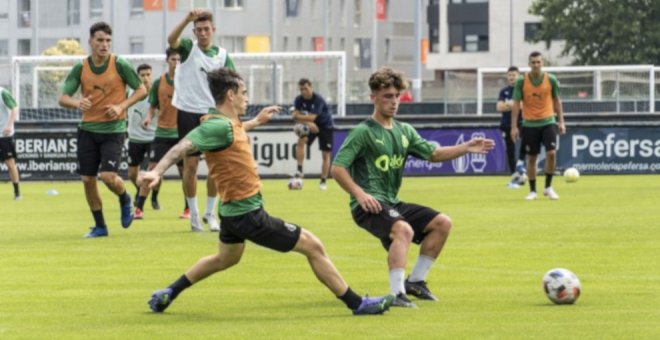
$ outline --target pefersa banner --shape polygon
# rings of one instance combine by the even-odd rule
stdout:
[[[558,169],[565,169],[569,167],[575,167],[582,173],[605,174],[651,174],[660,172],[660,129],[656,127],[632,127],[600,128],[594,127],[572,128],[568,127],[567,134],[560,137],[560,149],[558,153]]]
[[[485,155],[479,154],[467,154],[451,161],[436,163],[418,159],[414,157],[408,157],[405,164],[404,174],[409,175],[440,175],[463,174],[500,174],[507,173],[506,151],[499,129],[478,129],[467,128],[463,129],[418,129],[420,136],[431,142],[441,146],[451,146],[463,143],[473,138],[489,138],[495,140],[495,149]],[[333,154],[336,154],[347,135],[349,131],[336,131],[334,136],[333,147]]]

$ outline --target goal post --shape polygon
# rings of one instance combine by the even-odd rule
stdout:
[[[660,71],[660,68],[650,65],[609,65],[607,66],[578,66],[556,67],[543,67],[543,71],[554,74],[560,83],[560,92],[563,99],[569,99],[577,101],[594,102],[613,101],[619,113],[621,102],[630,99],[645,102],[644,111],[655,112],[655,103],[656,81],[655,73]],[[500,89],[506,85],[506,75],[508,68],[504,67],[477,68],[477,115],[482,115],[484,111],[484,102],[496,100]],[[530,67],[520,67],[521,74],[529,71]]]
[[[318,52],[235,53],[230,53],[237,70],[245,80],[249,90],[249,99],[254,111],[261,106],[277,104],[289,106],[299,93],[298,80],[307,77],[312,83],[316,92],[323,96],[330,107],[335,107],[334,113],[338,116],[346,116],[346,54],[342,51],[322,51]],[[87,55],[76,56],[16,56],[12,58],[12,93],[20,107],[43,110],[61,110],[57,104],[61,86],[69,70]],[[168,70],[164,54],[120,55],[136,67],[143,62],[149,64],[153,68],[152,81]],[[52,119],[67,119],[67,117],[53,114]]]

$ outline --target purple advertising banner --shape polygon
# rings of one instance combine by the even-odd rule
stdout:
[[[417,130],[421,137],[429,141],[442,146],[450,146],[462,143],[476,137],[488,138],[495,140],[495,149],[485,155],[477,154],[467,154],[454,160],[440,163],[433,163],[413,157],[408,157],[405,166],[404,174],[409,175],[437,175],[441,174],[445,175],[456,174],[500,174],[507,173],[506,151],[499,129],[421,129]],[[333,156],[338,151],[349,131],[344,130],[340,131],[336,130],[334,135],[333,146]]]

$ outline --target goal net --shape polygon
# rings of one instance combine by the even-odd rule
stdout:
[[[654,112],[655,108],[656,86],[656,68],[652,65],[614,65],[612,66],[583,66],[561,67],[544,67],[543,71],[555,74],[559,83],[562,102],[570,102],[572,112]],[[477,73],[477,113],[496,113],[495,106],[500,89],[507,85],[506,76],[507,68],[478,68]],[[530,68],[526,67],[520,69],[521,73],[528,72]]]
[[[298,82],[302,77],[311,80],[316,92],[322,95],[335,115],[345,116],[346,52],[328,52],[239,53],[230,54],[238,71],[244,79],[248,88],[249,105],[247,115],[255,115],[263,106],[278,105],[285,107],[292,105],[294,98],[299,95]],[[74,64],[87,56],[18,56],[12,58],[12,93],[21,108],[21,120],[47,121],[60,120],[80,120],[80,111],[60,108],[58,100],[63,82]],[[119,55],[132,63],[134,67],[144,63],[152,66],[152,80],[156,80],[162,74],[167,71],[164,54],[143,55]]]

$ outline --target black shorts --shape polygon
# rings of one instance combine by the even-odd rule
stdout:
[[[149,157],[150,157],[150,161],[156,163],[160,161],[169,150],[179,142],[179,138],[172,138],[156,137],[151,145],[151,151]]]
[[[545,146],[545,152],[558,149],[558,126],[555,124],[550,124],[540,127],[525,127],[522,136],[522,141],[526,152],[530,155],[539,155],[541,145]]]
[[[183,138],[191,131],[197,127],[201,124],[201,118],[206,114],[193,113],[185,111],[179,110],[177,112],[177,129],[179,138]],[[195,152],[197,153],[190,154],[190,156],[200,156],[202,152]]]
[[[300,227],[294,224],[285,222],[281,219],[270,216],[263,208],[260,208],[242,215],[234,216],[221,216],[221,222],[222,226],[219,237],[221,242],[228,244],[244,243],[246,239],[267,248],[282,252],[288,252],[294,248],[299,239],[301,231]]]
[[[128,165],[132,167],[138,166],[143,163],[144,159],[149,157],[149,152],[151,148],[151,143],[138,143],[129,141],[128,146]]]
[[[352,215],[355,222],[362,228],[381,240],[383,247],[388,251],[392,241],[389,236],[394,223],[400,220],[408,222],[411,226],[414,232],[413,241],[416,244],[420,244],[426,236],[424,232],[425,227],[440,213],[430,208],[410,203],[400,202],[393,207],[380,201],[382,208],[381,212],[377,214],[366,212],[359,206],[352,211]]]
[[[124,133],[96,133],[78,129],[78,145],[77,156],[79,164],[79,174],[83,176],[96,176],[99,171],[99,167],[101,172],[118,172],[121,160],[123,144],[124,144]]]
[[[4,162],[5,161],[11,159],[16,159],[15,142],[13,135],[12,137],[4,137],[0,138],[0,161]]]
[[[333,129],[324,129],[319,131],[319,133],[317,134],[310,133],[307,137],[307,146],[311,145],[315,140],[318,136],[319,142],[319,149],[322,151],[332,151],[333,139]]]

